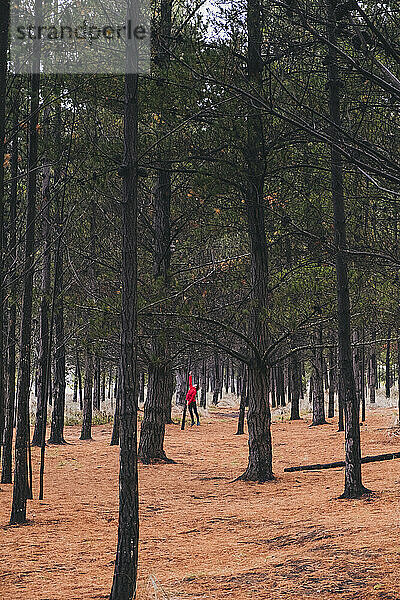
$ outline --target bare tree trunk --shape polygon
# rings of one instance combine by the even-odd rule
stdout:
[[[80,410],[83,410],[83,404],[82,377],[81,372],[79,354],[77,350],[76,355],[76,369],[78,382],[79,396],[79,402]]]
[[[201,388],[200,397],[200,407],[201,407],[205,409],[206,407],[206,397],[207,389],[206,391],[207,383],[207,367],[206,362],[203,358],[202,364],[201,377],[200,384]]]
[[[292,387],[291,411],[290,420],[300,420],[300,402],[301,380],[301,365],[299,364],[298,357],[297,353],[294,353],[292,359],[291,372],[292,384],[291,389]]]
[[[91,433],[92,421],[92,413],[93,409],[92,400],[93,376],[93,356],[87,348],[85,358],[85,376],[84,387],[83,410],[83,420],[80,439],[83,440],[87,440],[92,439]]]
[[[328,418],[333,418],[335,413],[335,400],[336,378],[336,367],[335,352],[332,347],[329,352],[329,393],[328,414]]]
[[[215,380],[213,392],[212,404],[217,406],[220,396],[222,387],[221,368],[221,364],[219,359],[219,355],[215,352],[214,358]]]
[[[325,413],[324,383],[323,380],[323,364],[322,341],[322,328],[320,325],[318,335],[315,340],[316,346],[314,353],[313,363],[314,369],[314,382],[313,405],[313,418],[312,425],[317,426],[322,424],[326,424]]]
[[[39,375],[38,396],[35,427],[32,442],[32,446],[41,446],[43,434],[43,429],[45,426],[44,420],[47,414],[47,402],[48,394],[47,381],[49,345],[49,307],[50,285],[51,253],[50,226],[50,165],[49,160],[44,157],[43,161],[42,208],[41,212],[42,218],[42,233],[44,244],[42,272],[40,313],[40,330]],[[45,112],[44,121],[44,130],[45,134],[49,135],[48,127],[49,111],[49,107],[47,107]]]
[[[331,151],[331,179],[335,237],[337,290],[337,309],[339,360],[339,372],[344,400],[345,424],[345,486],[343,497],[352,498],[357,498],[367,492],[366,488],[362,485],[361,466],[361,451],[358,401],[352,365],[350,329],[350,306],[348,276],[346,226],[342,162],[340,154],[333,145]],[[327,0],[328,24],[327,30],[329,42],[333,45],[328,48],[328,85],[330,118],[333,124],[329,131],[335,143],[339,146],[341,142],[339,132],[341,128],[340,103],[340,86],[336,52],[334,48],[336,44],[336,35],[335,0]]]
[[[40,80],[38,63],[31,78],[31,105],[29,125],[27,202],[24,271],[25,278],[23,292],[21,330],[19,376],[17,408],[17,422],[15,448],[15,465],[12,510],[9,524],[20,524],[26,522],[26,511],[27,499],[31,497],[31,492],[28,477],[29,415],[30,381],[31,367],[31,343],[33,288],[34,254],[35,247],[36,183],[38,160],[38,132],[39,90]]]
[[[165,404],[168,393],[168,374],[165,373],[166,368],[160,365],[153,365],[149,364],[149,372],[148,391],[144,409],[144,417],[142,422],[138,455],[139,460],[146,464],[157,462],[174,462],[167,457],[163,448],[165,432]]]
[[[243,380],[240,405],[239,411],[238,424],[236,435],[243,435],[244,433],[245,409],[247,405],[247,369],[248,368],[244,367]]]
[[[390,374],[390,360],[391,338],[391,327],[389,327],[387,337],[388,339],[386,349],[386,359],[385,363],[386,367],[385,376],[385,388],[386,398],[390,398],[391,379]]]
[[[65,405],[66,376],[65,373],[65,340],[64,327],[63,274],[63,243],[60,237],[57,249],[57,255],[55,263],[54,285],[55,301],[54,319],[55,331],[55,366],[54,389],[54,398],[49,443],[56,444],[65,444],[64,433]],[[58,196],[57,203],[57,209],[56,220],[58,237],[63,234],[64,221],[63,208],[63,200]]]
[[[120,416],[120,395],[122,376],[121,369],[120,365],[118,372],[118,379],[119,379],[117,392],[113,426],[112,435],[110,445],[118,445],[119,443]]]
[[[145,398],[145,373],[142,371],[140,374],[139,383],[140,387],[139,392],[139,402],[142,404],[144,404]]]
[[[186,377],[183,369],[179,368],[176,372],[176,404],[179,406],[185,406],[186,391],[187,393],[186,384]]]
[[[4,330],[3,326],[4,320],[4,287],[3,283],[4,277],[4,209],[5,199],[4,176],[4,162],[3,158],[6,151],[5,133],[6,121],[6,114],[5,110],[7,86],[8,35],[10,8],[9,0],[2,0],[0,7],[0,111],[0,213],[0,320],[0,453],[2,449],[5,420],[5,415],[4,411],[5,403],[4,370]]]
[[[253,305],[250,322],[250,335],[254,345],[248,371],[248,407],[247,418],[249,438],[249,459],[247,469],[239,479],[263,482],[273,479],[272,462],[271,420],[269,398],[269,368],[265,363],[263,357],[269,343],[269,330],[264,316],[269,304],[268,291],[268,249],[265,228],[264,199],[264,183],[266,159],[264,144],[263,119],[258,107],[250,105],[246,123],[246,140],[244,152],[246,167],[246,187],[245,202],[250,250],[252,301]],[[263,85],[262,34],[262,14],[259,0],[247,0],[247,77],[250,87],[261,94]]]
[[[136,380],[137,290],[137,142],[138,120],[138,75],[126,74],[125,80],[124,169],[123,200],[122,206],[123,222],[122,263],[122,310],[121,353],[122,375],[120,415],[120,465],[119,488],[119,521],[117,549],[113,582],[109,600],[131,600],[136,591],[139,533],[139,509],[137,459],[137,413]],[[133,3],[129,0],[127,19],[133,19]],[[128,67],[129,65],[129,45],[128,48]]]
[[[2,471],[1,483],[12,483],[12,444],[14,427],[15,399],[16,357],[16,320],[17,316],[16,305],[17,301],[16,270],[17,251],[16,238],[17,190],[18,183],[19,121],[20,89],[18,85],[13,101],[13,133],[11,153],[11,182],[9,228],[9,252],[10,256],[9,277],[11,282],[10,287],[9,312],[8,347],[8,387],[3,444]],[[2,193],[2,184],[0,178],[0,197]],[[0,38],[0,54],[2,50],[2,39]],[[0,141],[2,136],[0,125]],[[0,122],[2,117],[0,108]],[[0,98],[2,92],[0,86]],[[0,31],[0,36],[4,33]]]
[[[96,412],[100,410],[100,358],[96,355],[94,363],[94,375],[93,398],[93,408]]]

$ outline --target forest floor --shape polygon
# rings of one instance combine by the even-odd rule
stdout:
[[[283,473],[286,466],[343,459],[343,433],[337,432],[336,418],[323,426],[311,428],[309,419],[296,422],[282,422],[278,412],[273,426],[275,481],[260,485],[233,481],[245,470],[247,459],[247,435],[236,436],[236,409],[216,407],[200,425],[182,431],[175,425],[168,426],[165,445],[168,455],[178,462],[174,465],[140,466],[140,574],[138,599],[221,599],[289,600],[314,599],[400,600],[400,459],[363,466],[364,483],[375,492],[371,496],[355,501],[337,499],[343,489],[343,469],[290,473]],[[21,527],[8,527],[12,492],[11,485],[0,485],[0,600],[106,600],[111,586],[115,553],[118,511],[118,448],[109,446],[111,425],[99,425],[93,429],[93,441],[79,442],[79,426],[66,427],[67,446],[47,448],[45,501],[37,501],[39,450],[33,449],[35,499],[29,502],[29,524]],[[367,424],[362,426],[363,456],[400,450],[400,438],[394,426],[395,410],[378,408],[367,412]],[[155,588],[149,582],[149,577],[155,577]]]

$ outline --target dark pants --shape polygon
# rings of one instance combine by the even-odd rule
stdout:
[[[197,409],[196,401],[192,402],[188,405],[188,406],[192,422],[191,424],[194,425],[195,421],[194,416],[195,414],[197,421],[197,425],[199,425],[200,424],[199,417]]]

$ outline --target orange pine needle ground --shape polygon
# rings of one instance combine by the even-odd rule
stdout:
[[[363,465],[364,484],[375,491],[372,497],[356,501],[338,500],[343,487],[343,469],[283,474],[285,466],[340,460],[343,456],[343,433],[338,433],[335,419],[330,425],[308,428],[309,422],[274,422],[273,426],[275,482],[260,485],[231,481],[245,470],[247,455],[247,436],[235,436],[236,422],[232,409],[217,408],[200,426],[181,431],[179,426],[167,426],[166,452],[178,465],[140,466],[141,530],[139,600],[157,596],[148,593],[148,575],[154,575],[171,599],[299,600],[306,599],[398,600],[400,596],[400,460]],[[66,427],[68,446],[47,448],[45,501],[37,501],[39,449],[33,448],[35,499],[29,502],[29,524],[22,527],[8,527],[12,486],[1,484],[0,501],[0,599],[8,600],[106,600],[111,586],[117,531],[118,448],[109,446],[111,426],[96,426],[92,442],[79,441],[79,427]],[[394,418],[394,409],[377,409],[367,414],[367,425],[362,427],[363,455],[400,450],[400,439],[391,428]]]

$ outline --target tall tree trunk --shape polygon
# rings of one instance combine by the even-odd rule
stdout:
[[[12,444],[14,427],[16,362],[16,324],[17,312],[16,307],[17,301],[16,268],[17,253],[16,236],[17,195],[18,185],[19,119],[20,91],[18,83],[18,87],[13,98],[13,133],[11,153],[11,175],[12,179],[10,197],[9,232],[9,249],[10,261],[9,272],[10,282],[8,345],[8,371],[7,375],[8,383],[3,444],[2,471],[1,483],[12,483]],[[2,39],[0,39],[0,53],[1,49]],[[2,135],[0,126],[0,140]],[[2,187],[0,182],[0,196]],[[0,121],[2,117],[0,108]],[[0,37],[4,32],[0,31]]]
[[[186,391],[187,393],[186,384],[186,378],[184,370],[180,367],[176,372],[176,404],[179,406],[185,406]]]
[[[277,396],[276,375],[276,367],[272,367],[270,371],[270,382],[271,400],[271,404],[272,408],[276,408],[277,404]]]
[[[148,392],[144,408],[144,417],[141,426],[140,440],[138,454],[140,461],[146,464],[157,462],[173,462],[166,455],[163,447],[165,432],[165,400],[168,395],[168,376],[165,372],[165,367],[158,365],[151,365],[150,363],[149,368]]]
[[[24,281],[22,305],[19,378],[17,406],[17,420],[15,450],[15,465],[12,510],[10,520],[10,524],[20,524],[26,522],[26,510],[27,500],[31,495],[28,478],[29,415],[31,360],[31,342],[32,318],[34,255],[35,247],[36,184],[38,161],[38,132],[39,90],[40,81],[39,70],[39,64],[37,64],[31,77],[31,104],[29,126],[28,161],[28,177],[24,268]]]
[[[244,433],[245,410],[247,403],[247,370],[244,366],[243,381],[241,395],[240,405],[239,410],[238,425],[236,435],[243,435]]]
[[[200,407],[204,408],[205,410],[206,406],[207,382],[207,365],[205,359],[203,359],[202,364],[201,376],[200,383],[201,388],[200,395]]]
[[[391,379],[390,372],[390,360],[391,338],[391,327],[389,327],[387,335],[386,357],[385,364],[386,368],[385,373],[385,388],[386,398],[390,398]]]
[[[148,367],[148,391],[141,428],[138,456],[142,462],[164,461],[171,462],[167,457],[163,448],[165,433],[165,422],[172,423],[171,412],[171,371],[169,365],[169,350],[167,341],[164,335],[154,335],[152,341],[152,355],[155,361]],[[164,286],[164,294],[168,295],[170,284],[171,238],[170,214],[171,210],[171,173],[168,161],[170,150],[169,136],[164,140],[166,134],[167,110],[167,99],[161,88],[159,88],[159,124],[158,128],[159,142],[157,146],[157,181],[153,201],[154,214],[153,227],[154,236],[153,275],[156,282]],[[171,37],[172,15],[172,0],[161,0],[160,7],[159,35],[156,39],[155,49],[157,69],[156,73],[163,80],[167,79],[170,62],[169,46]]]
[[[291,410],[290,420],[300,420],[300,403],[301,381],[301,366],[299,362],[297,353],[294,353],[292,358],[291,371],[292,384],[291,387],[292,391]]]
[[[217,406],[222,388],[222,380],[221,365],[218,353],[215,353],[214,358],[215,379],[213,393],[212,404]]]
[[[329,352],[329,391],[328,414],[328,418],[333,418],[335,413],[335,400],[336,378],[336,368],[335,351],[332,347]]]
[[[119,520],[117,550],[113,582],[109,600],[131,600],[136,591],[139,533],[139,511],[137,457],[137,411],[136,380],[137,290],[137,142],[138,120],[138,75],[126,74],[125,79],[124,161],[123,201],[122,205],[123,225],[122,258],[122,315],[121,348],[122,380],[120,400],[120,465],[119,488]],[[129,0],[127,19],[133,20],[134,4]],[[128,68],[130,59],[128,46]],[[128,73],[132,73],[133,69],[128,69]]]
[[[326,424],[325,413],[324,383],[323,380],[323,363],[322,340],[322,328],[320,325],[318,334],[315,341],[316,345],[314,352],[313,362],[314,372],[313,417],[312,425],[317,426],[322,424]]]
[[[173,424],[172,415],[172,399],[174,391],[174,374],[171,368],[167,364],[167,389],[165,399],[164,416],[165,414],[165,424]]]
[[[4,354],[3,350],[4,342],[3,337],[4,309],[4,210],[5,198],[4,175],[4,157],[6,149],[5,140],[6,112],[7,72],[8,48],[8,40],[10,5],[9,0],[2,0],[0,6],[0,110],[0,216],[0,453],[3,441],[5,418],[4,410],[5,400],[4,377]]]
[[[80,410],[83,410],[83,399],[82,380],[82,376],[81,372],[79,354],[77,350],[76,357],[76,368],[78,384],[79,396],[79,406]]]
[[[372,334],[372,338],[374,342],[371,349],[370,360],[370,381],[369,385],[370,397],[370,403],[375,403],[376,399],[377,377],[377,367],[376,350],[376,346],[375,342],[376,338],[376,330],[373,330]],[[400,391],[399,396],[400,398]]]
[[[85,359],[85,372],[84,387],[83,410],[83,420],[80,439],[83,440],[87,440],[92,439],[91,433],[93,404],[92,403],[93,375],[93,356],[87,348]]]
[[[398,409],[399,421],[400,419],[400,330],[397,330],[397,364],[398,368],[397,371],[398,383]]]
[[[345,484],[343,497],[352,498],[358,498],[367,491],[362,484],[361,467],[361,451],[358,401],[352,365],[350,329],[350,306],[348,276],[347,255],[346,223],[342,163],[341,156],[337,149],[332,144],[331,149],[331,179],[334,220],[336,277],[337,277],[337,308],[339,363],[339,371],[344,399],[345,427]],[[328,48],[328,85],[330,118],[333,124],[329,130],[333,141],[339,147],[341,142],[340,135],[341,126],[340,103],[340,85],[335,46],[336,42],[336,25],[335,12],[336,0],[326,0],[327,4],[328,20],[327,30],[329,42],[333,45]]]
[[[144,404],[145,398],[145,374],[143,371],[140,373],[139,382],[140,387],[139,392],[139,402],[142,404]]]
[[[117,393],[116,398],[116,403],[115,407],[113,427],[111,440],[110,445],[119,445],[120,416],[120,399],[121,383],[122,379],[121,364],[118,370],[118,378],[119,380]]]
[[[63,244],[61,236],[57,245],[57,254],[55,264],[54,284],[55,302],[54,318],[55,332],[55,366],[54,389],[54,398],[49,443],[56,444],[65,444],[64,433],[65,405],[66,378],[65,371],[66,367],[65,362],[65,336],[64,332],[63,269]],[[64,220],[63,209],[63,203],[60,197],[57,200],[57,209],[56,220],[58,237],[63,235]]]
[[[261,113],[256,106],[250,105],[246,123],[247,131],[247,138],[244,151],[246,164],[246,190],[245,201],[250,250],[252,301],[251,327],[250,336],[257,349],[252,351],[252,358],[248,371],[249,390],[247,419],[249,436],[249,460],[247,469],[239,479],[263,482],[274,478],[272,468],[272,455],[271,422],[269,398],[268,368],[264,362],[263,357],[269,342],[269,334],[265,318],[265,314],[269,303],[268,294],[268,249],[265,229],[264,196],[265,158],[263,123]],[[260,0],[247,0],[247,75],[249,85],[262,94],[263,62],[261,55],[262,21]]]
[[[100,383],[101,379],[100,370],[100,357],[96,355],[94,363],[94,375],[93,398],[93,409],[96,411],[100,411]]]
[[[48,394],[47,381],[48,365],[49,343],[49,307],[50,285],[51,253],[50,224],[50,166],[49,159],[44,157],[43,161],[42,208],[41,212],[42,218],[42,234],[44,245],[42,271],[40,314],[40,327],[39,376],[38,395],[35,427],[32,442],[32,446],[41,446],[43,434],[43,428],[46,426],[44,421],[47,415],[47,402]],[[45,113],[43,127],[44,135],[49,135],[48,125],[49,113],[49,107],[47,107]]]

